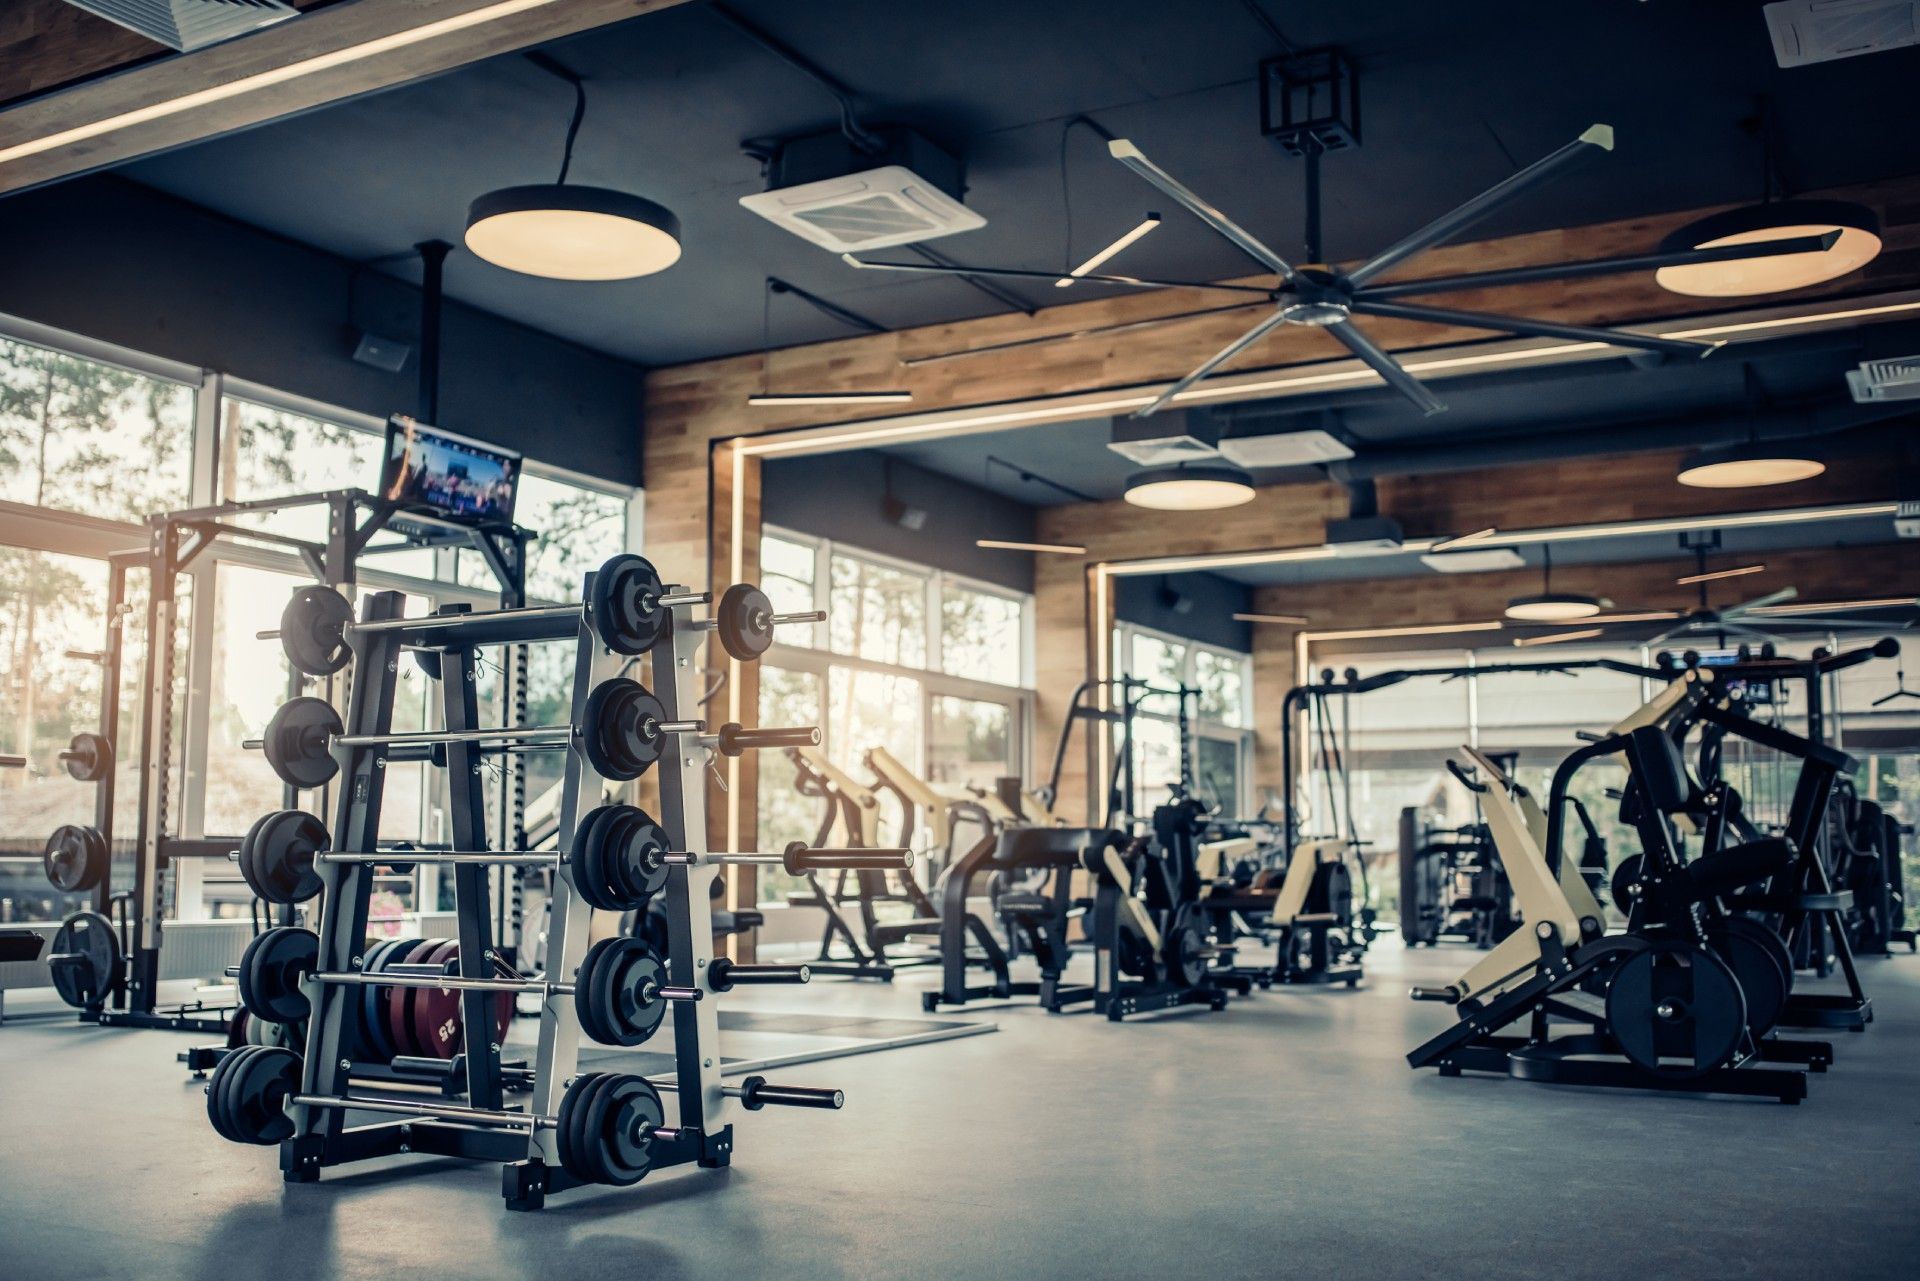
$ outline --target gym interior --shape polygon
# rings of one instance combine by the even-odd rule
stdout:
[[[0,1272],[16,1278],[445,1277],[1912,1277],[1920,1266],[1920,849],[1920,33],[1911,4],[1874,0],[1414,4],[657,0],[9,0],[0,27]]]

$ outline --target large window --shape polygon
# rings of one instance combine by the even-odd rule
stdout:
[[[190,386],[69,353],[0,337],[0,499],[31,506],[82,512],[109,519],[139,523],[150,512],[184,505],[188,499],[195,395]]]
[[[775,649],[760,663],[761,724],[818,724],[828,758],[859,782],[871,781],[863,758],[871,748],[882,747],[909,769],[938,784],[990,790],[1000,777],[1022,773],[1027,715],[1030,598],[1014,591],[777,529],[763,536],[761,586],[781,611],[826,610],[829,620],[812,628],[782,628]],[[813,839],[825,814],[824,802],[795,793],[793,768],[784,756],[761,754],[758,799],[760,847],[771,850],[792,839]],[[777,904],[794,885],[786,876],[762,871],[760,897]],[[881,841],[894,840],[899,807],[888,800],[882,807]]]
[[[1183,765],[1195,795],[1223,818],[1245,817],[1260,805],[1246,794],[1253,735],[1250,726],[1250,656],[1122,622],[1114,631],[1113,642],[1120,675],[1147,682],[1153,688],[1138,697],[1133,735],[1135,795],[1128,805],[1136,817],[1147,815],[1182,780]],[[1187,755],[1183,763],[1180,724],[1183,701],[1188,734]],[[1183,688],[1191,692],[1183,697],[1172,692]]]
[[[56,825],[94,822],[94,788],[69,778],[56,756],[74,733],[99,731],[109,558],[145,547],[147,515],[168,509],[377,485],[384,422],[232,379],[0,318],[0,686],[8,696],[0,722],[0,751],[27,756],[26,769],[0,771],[0,921],[56,919],[83,904],[46,886],[38,853]],[[276,626],[288,592],[312,579],[291,548],[221,540],[177,581],[173,719],[167,728],[173,772],[168,836],[234,835],[284,799],[260,754],[239,748],[292,692],[325,693],[318,683],[292,684],[280,648],[254,634]],[[526,588],[535,601],[575,599],[584,573],[633,543],[638,500],[632,491],[527,461],[515,518],[541,536],[531,545]],[[143,562],[130,555],[119,627],[123,637],[114,822],[115,882],[126,887],[137,820],[147,587]],[[498,587],[477,556],[415,548],[382,554],[399,536],[382,533],[359,564],[359,591],[402,590],[409,614],[453,604],[491,607]],[[435,770],[404,762],[389,769],[381,835],[391,840],[446,841],[443,789]],[[175,918],[247,914],[251,896],[225,862],[186,859],[167,878]],[[571,691],[571,645],[527,646],[527,720],[564,720]],[[439,720],[437,687],[410,662],[403,665],[395,710],[396,728],[427,728]],[[235,517],[234,522],[314,541],[326,535],[325,507]],[[478,668],[484,716],[503,716],[504,653],[484,651]],[[431,868],[382,888],[381,904],[403,908],[437,899]],[[559,759],[540,754],[511,758],[532,804],[558,777]]]

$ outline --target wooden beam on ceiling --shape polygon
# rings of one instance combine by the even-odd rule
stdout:
[[[92,43],[101,30],[60,20],[39,0],[27,6],[46,21],[26,30],[14,14],[0,31],[0,49],[12,48],[8,63],[31,62],[7,83],[45,86],[90,77],[0,109],[0,194],[17,191],[199,141],[684,3],[680,0],[344,0],[237,39],[192,52],[146,59],[157,46],[140,40],[144,53],[114,35],[104,49]]]

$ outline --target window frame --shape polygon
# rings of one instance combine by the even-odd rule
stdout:
[[[1189,721],[1194,738],[1232,744],[1234,751],[1234,791],[1240,810],[1251,814],[1249,788],[1254,780],[1253,768],[1257,731],[1253,722],[1253,655],[1132,622],[1115,621],[1111,636],[1115,660],[1110,668],[1122,677],[1131,675],[1133,640],[1142,636],[1181,649],[1180,683],[1196,687],[1196,656],[1202,652],[1230,662],[1240,671],[1239,727],[1202,716],[1197,713]],[[1137,717],[1168,723],[1178,723],[1177,711],[1152,711],[1150,707],[1137,710]]]

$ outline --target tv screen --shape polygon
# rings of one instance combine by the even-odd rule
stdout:
[[[427,512],[464,523],[495,525],[511,523],[521,463],[519,454],[467,438],[401,414],[390,417],[379,497],[407,510]]]

